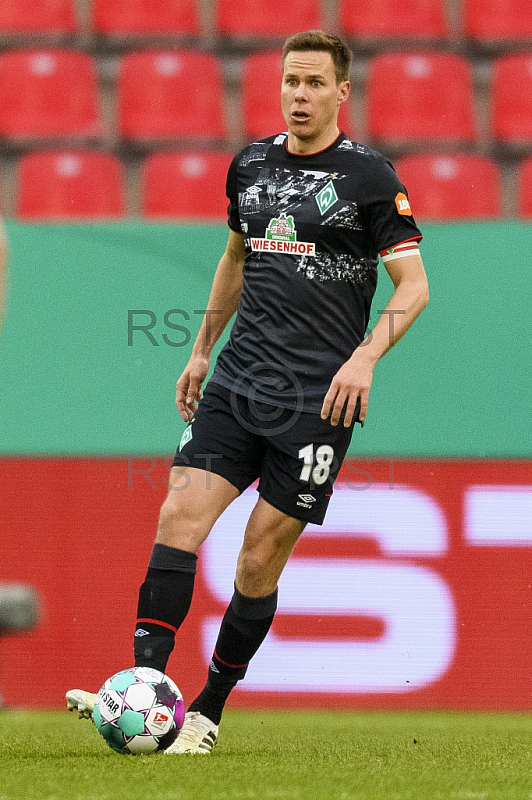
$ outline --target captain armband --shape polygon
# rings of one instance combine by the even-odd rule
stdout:
[[[393,247],[380,251],[380,255],[384,263],[403,257],[415,255],[420,255],[418,240],[409,240],[396,245]]]

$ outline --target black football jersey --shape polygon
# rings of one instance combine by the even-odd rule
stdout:
[[[230,337],[219,356],[211,380],[242,394],[250,394],[261,402],[318,413],[333,376],[364,338],[376,285],[379,252],[405,241],[422,238],[409,208],[406,192],[389,161],[377,152],[346,137],[343,133],[325,150],[309,155],[294,155],[287,150],[287,133],[247,145],[233,160],[227,176],[229,228],[243,234],[246,252],[240,301]]]

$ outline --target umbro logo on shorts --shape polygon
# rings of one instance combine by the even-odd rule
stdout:
[[[316,502],[316,498],[310,494],[298,494],[299,498],[305,502],[310,503]]]
[[[302,502],[297,501],[297,505],[310,509],[312,508],[312,504],[317,500],[313,495],[309,494],[299,494],[298,496]]]
[[[137,637],[142,637],[146,635],[149,635],[149,632],[143,629],[139,629],[135,632],[134,636]]]

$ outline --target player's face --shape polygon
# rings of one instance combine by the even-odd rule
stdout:
[[[349,81],[337,82],[332,57],[329,52],[314,51],[288,52],[284,65],[281,94],[281,103],[283,115],[289,131],[289,148],[295,152],[306,153],[316,152],[332,143],[338,135],[337,120],[339,106],[348,98],[350,86]]]

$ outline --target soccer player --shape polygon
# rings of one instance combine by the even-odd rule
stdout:
[[[337,126],[338,110],[349,97],[351,52],[339,38],[321,31],[307,31],[289,38],[284,45],[281,105],[288,131],[248,145],[232,160],[227,179],[229,238],[215,274],[206,314],[188,363],[176,386],[176,406],[187,424],[174,463],[146,578],[140,590],[134,648],[136,665],[165,670],[177,630],[185,619],[192,597],[198,550],[221,513],[247,487],[259,477],[258,500],[248,521],[236,567],[234,593],[221,625],[204,689],[190,705],[181,733],[166,753],[210,753],[216,741],[224,704],[270,629],[276,608],[278,579],[307,522],[321,524],[356,422],[364,423],[375,363],[399,340],[428,302],[427,281],[418,247],[421,234],[414,221],[405,189],[388,161],[378,153],[349,139]],[[365,337],[377,276],[379,252],[394,285],[393,295],[371,333]],[[212,348],[236,310],[236,320],[202,396]],[[68,706],[89,717],[95,696],[75,689],[67,694]]]

